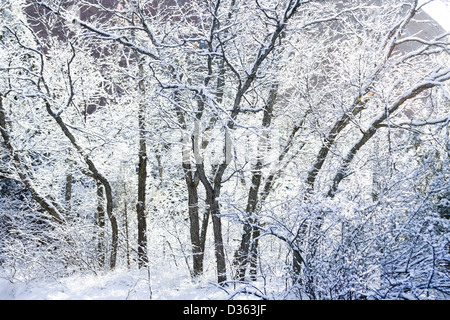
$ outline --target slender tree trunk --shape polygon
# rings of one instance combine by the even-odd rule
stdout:
[[[257,249],[258,243],[255,237],[258,237],[258,233],[256,225],[257,221],[256,212],[259,199],[258,195],[260,186],[261,184],[264,155],[268,147],[268,128],[270,127],[273,114],[273,109],[276,101],[278,90],[278,84],[274,84],[269,93],[269,98],[264,110],[264,114],[262,122],[263,132],[260,138],[256,163],[253,169],[250,189],[249,191],[246,210],[247,220],[243,227],[243,231],[239,249],[236,251],[234,259],[234,264],[237,268],[236,279],[243,281],[245,280],[245,275],[248,264],[251,261],[254,270],[256,270],[255,264],[257,260]],[[252,248],[252,257],[250,257],[250,245]],[[252,236],[254,236],[252,242]]]
[[[252,239],[253,229],[254,231],[254,225],[256,222],[255,212],[258,196],[258,190],[260,185],[261,177],[261,172],[255,172],[252,178],[252,184],[250,188],[247,204],[246,212],[247,216],[247,220],[243,227],[243,231],[240,245],[239,249],[235,252],[234,264],[237,268],[236,275],[236,279],[241,281],[245,281],[245,275],[247,267],[249,260],[249,251]],[[261,168],[261,164],[259,160],[258,161],[256,167]]]
[[[127,266],[129,269],[131,265],[130,254],[130,243],[129,232],[128,213],[128,203],[126,199],[125,198],[124,209],[124,214],[125,234],[126,252],[126,256]]]
[[[98,262],[100,267],[103,267],[105,263],[105,223],[104,192],[104,188],[100,182],[97,182],[97,213],[96,222],[99,228],[97,249],[98,253]]]
[[[355,101],[354,105],[351,108],[351,112],[345,113],[342,114],[341,118],[336,121],[334,125],[328,134],[324,141],[324,143],[318,153],[312,169],[308,173],[306,181],[308,187],[307,194],[309,194],[313,192],[315,182],[318,175],[330,151],[333,146],[336,139],[339,134],[351,121],[351,115],[355,116],[361,112],[364,108],[363,104]]]
[[[45,101],[47,111],[57,123],[65,135],[69,140],[76,150],[80,153],[89,169],[91,175],[95,180],[103,185],[106,198],[106,212],[111,223],[112,239],[110,263],[110,268],[113,269],[116,267],[118,244],[118,226],[116,218],[113,212],[113,197],[112,190],[111,186],[109,182],[98,170],[94,163],[78,143],[75,137],[68,128],[64,122],[59,114],[54,113],[48,100]]]
[[[65,199],[66,213],[70,215],[72,208],[71,201],[72,203],[72,183],[73,175],[70,173],[69,172],[66,176],[65,191]]]
[[[200,241],[199,258],[200,262],[201,260],[202,268],[203,268],[205,248],[206,242],[206,238],[209,221],[209,220],[211,213],[209,206],[205,210],[202,221],[202,224],[200,232]]]
[[[198,185],[200,180],[196,168],[193,168],[191,162],[191,154],[192,146],[194,145],[198,148],[198,144],[199,138],[197,130],[194,136],[195,142],[192,142],[190,135],[185,134],[182,143],[182,164],[186,185],[188,192],[188,210],[190,226],[190,233],[193,261],[193,277],[196,278],[203,273],[203,264],[207,223],[205,225],[205,218],[202,226],[201,235],[200,233],[199,210]],[[182,112],[178,111],[177,113],[181,126],[185,131],[187,128],[184,116]],[[177,97],[177,92],[175,96]],[[198,149],[195,150],[196,153]]]
[[[220,190],[222,177],[227,165],[226,163],[221,164],[215,173],[214,188],[207,178],[204,171],[203,163],[196,163],[199,178],[203,185],[206,191],[206,202],[209,207],[213,225],[213,229],[215,249],[218,283],[222,283],[227,280],[226,271],[226,266],[224,248],[222,234],[222,227],[220,215],[220,208],[218,198],[220,195]]]
[[[137,240],[138,244],[138,265],[140,268],[146,266],[148,262],[147,251],[147,235],[146,212],[146,187],[147,165],[147,158],[145,148],[145,143],[141,143],[139,158],[138,181],[138,201],[136,205],[137,218],[138,238]]]
[[[211,213],[213,226],[213,230],[215,243],[215,252],[216,258],[217,268],[218,284],[225,282],[227,279],[226,272],[226,268],[224,248],[222,234],[222,224],[221,222],[219,204],[215,196],[214,192],[213,195],[209,197],[209,201],[211,208]]]
[[[256,281],[258,261],[259,256],[258,255],[258,246],[259,242],[260,230],[257,226],[254,226],[252,232],[252,244],[250,250],[249,260],[250,266],[249,270],[250,274],[250,280],[255,281]]]
[[[138,236],[137,242],[138,262],[139,268],[146,267],[148,263],[147,248],[147,234],[146,211],[146,197],[147,175],[147,162],[148,158],[146,136],[146,101],[145,103],[146,92],[144,74],[144,59],[136,50],[134,53],[134,57],[138,65],[138,75],[139,79],[138,83],[139,95],[138,118],[139,140],[138,165],[138,200],[136,205]],[[135,37],[135,32],[133,29],[131,33],[133,40]],[[131,24],[135,25],[134,16]]]
[[[138,264],[140,268],[146,266],[148,262],[147,251],[147,235],[146,212],[146,192],[147,170],[147,148],[145,132],[145,105],[139,105],[139,130],[140,128],[139,137],[139,154],[138,177],[138,201],[136,205],[138,230]]]
[[[200,239],[200,230],[198,209],[198,193],[197,189],[199,181],[198,174],[192,171],[191,164],[189,163],[183,163],[183,169],[184,169],[186,185],[188,189],[188,207],[190,226],[190,235],[192,248],[193,258],[193,277],[195,278],[199,276],[203,273],[203,250]]]

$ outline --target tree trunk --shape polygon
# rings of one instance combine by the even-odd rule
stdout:
[[[138,177],[138,201],[136,205],[137,218],[138,236],[137,243],[138,241],[138,264],[139,268],[146,266],[148,262],[147,251],[147,239],[146,208],[146,190],[147,166],[146,143],[141,140],[140,147]]]
[[[184,169],[186,185],[188,189],[188,207],[190,226],[190,235],[192,248],[193,258],[193,277],[195,278],[199,276],[203,273],[203,255],[204,245],[202,246],[200,239],[200,230],[198,208],[198,192],[197,188],[199,183],[198,174],[192,171],[190,163],[183,163],[183,169]]]
[[[138,268],[146,267],[148,263],[147,248],[147,234],[146,211],[146,196],[147,174],[147,161],[148,157],[147,153],[146,132],[146,106],[145,97],[146,95],[144,73],[144,59],[136,50],[133,55],[138,65],[138,85],[139,95],[138,118],[139,139],[138,168],[138,200],[136,205],[138,236],[137,242],[138,262]],[[135,32],[133,29],[131,33],[133,40],[135,37]],[[135,25],[134,16],[131,24]]]
[[[113,200],[112,189],[108,181],[102,176],[100,181],[103,185],[105,187],[106,203],[107,210],[106,210],[111,226],[112,235],[111,244],[110,269],[115,269],[117,260],[118,244],[118,227],[117,220],[113,213]]]
[[[62,119],[59,114],[54,113],[48,100],[45,100],[46,107],[47,111],[57,123],[65,135],[69,140],[73,146],[80,154],[83,158],[90,171],[91,175],[95,180],[103,185],[106,198],[106,212],[108,216],[109,220],[111,224],[112,238],[110,264],[110,269],[115,269],[116,265],[118,245],[118,226],[116,218],[113,213],[113,200],[112,189],[110,184],[108,180],[99,172],[97,168],[93,162],[83,149],[78,143],[75,137],[68,128]]]
[[[206,238],[209,221],[209,218],[211,214],[210,208],[208,206],[205,210],[203,217],[201,229],[200,234],[200,241],[199,258],[200,262],[201,260],[202,268],[203,268],[204,255],[206,242]]]
[[[256,203],[257,205],[258,192],[261,180],[261,175],[259,171],[253,174],[251,187],[250,188],[247,204],[246,212],[247,216],[247,220],[243,227],[243,231],[240,245],[239,249],[235,252],[234,264],[237,268],[236,279],[240,281],[244,281],[247,267],[249,260],[249,251],[252,239],[253,229],[254,231],[254,225],[256,221],[255,215]],[[256,167],[260,169],[262,165],[258,159]]]
[[[125,232],[125,236],[126,252],[126,256],[127,266],[129,269],[131,265],[130,252],[130,241],[129,232],[128,213],[128,203],[126,199],[125,198],[124,209],[124,216]]]
[[[249,270],[250,274],[250,280],[255,281],[257,280],[256,275],[257,277],[258,255],[258,247],[260,232],[260,230],[257,225],[253,227],[252,236],[252,244],[250,250],[249,260],[250,266]]]
[[[98,262],[100,267],[103,267],[105,263],[105,222],[104,193],[104,189],[101,183],[97,181],[97,213],[96,222],[99,228],[99,232],[97,241],[98,241],[97,247],[98,255]]]
[[[65,199],[66,211],[68,215],[70,215],[72,208],[71,204],[72,200],[72,183],[73,175],[70,173],[69,172],[66,176],[65,191]]]
[[[138,233],[138,264],[139,268],[146,266],[148,262],[147,249],[147,235],[146,212],[146,192],[147,170],[147,148],[145,130],[145,105],[141,104],[139,107],[139,113],[138,117],[139,125],[139,154],[138,177],[138,201],[136,205]],[[140,83],[140,87],[144,85]]]
[[[195,145],[196,158],[197,158],[199,137],[197,129],[194,135],[194,142],[191,141],[190,135],[185,134],[182,144],[182,164],[186,185],[188,192],[188,210],[190,226],[190,234],[193,258],[193,273],[192,275],[195,279],[203,273],[203,264],[205,244],[207,226],[208,222],[208,214],[205,214],[200,235],[198,196],[198,192],[199,176],[197,170],[192,168],[191,161],[191,154],[192,146]],[[183,112],[177,111],[178,118],[183,129],[186,130],[186,124]]]
[[[257,249],[258,243],[252,235],[258,236],[257,226],[255,224],[257,223],[256,210],[259,199],[258,195],[262,177],[263,160],[268,147],[268,140],[269,136],[267,131],[270,126],[273,115],[273,110],[276,100],[278,92],[278,83],[271,86],[267,103],[264,110],[264,114],[262,122],[263,132],[260,138],[256,163],[253,170],[251,184],[247,200],[246,215],[247,220],[243,228],[243,232],[239,249],[235,252],[234,264],[237,268],[236,279],[243,281],[245,280],[245,275],[248,264],[250,260],[253,267],[253,275],[256,268],[255,264],[257,260]],[[252,246],[252,258],[249,253],[250,246]]]
[[[214,192],[213,195],[209,197],[209,202],[211,209],[211,213],[213,226],[213,230],[215,243],[215,252],[216,258],[217,268],[218,284],[225,282],[227,280],[226,273],[225,255],[224,250],[222,234],[222,226],[221,222],[219,204],[215,196]]]
[[[222,234],[222,227],[220,215],[220,208],[218,200],[220,193],[221,182],[223,174],[227,165],[226,163],[221,164],[216,172],[214,182],[214,189],[213,187],[206,177],[203,166],[203,163],[196,163],[199,178],[203,185],[206,191],[206,202],[209,207],[212,219],[215,249],[218,283],[222,283],[227,280],[224,248]]]

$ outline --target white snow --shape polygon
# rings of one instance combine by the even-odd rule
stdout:
[[[110,271],[99,274],[79,274],[57,279],[39,279],[27,281],[20,281],[16,279],[10,280],[0,275],[0,300],[224,300],[228,299],[239,300],[258,299],[264,295],[259,289],[248,284],[239,284],[221,288],[212,281],[202,280],[195,282],[183,275],[179,276],[167,273],[149,274],[147,269],[135,270],[121,269],[123,270]]]
[[[158,300],[199,299],[207,297],[214,298],[223,298],[223,294],[220,289],[210,286],[203,286],[200,284],[196,284],[186,279],[180,279],[176,277],[172,279],[164,279],[161,277],[150,277],[150,282],[148,275],[147,270],[118,270],[99,274],[76,275],[60,279],[42,280],[34,280],[25,282],[17,281],[9,281],[8,279],[0,278],[0,300],[129,300],[140,300],[153,299]]]

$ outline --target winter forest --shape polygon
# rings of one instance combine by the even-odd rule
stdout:
[[[423,10],[430,1],[393,0],[0,0],[0,298],[63,298],[80,297],[83,283],[98,291],[123,289],[123,295],[106,296],[121,299],[267,299],[271,300],[450,299],[450,34]]]

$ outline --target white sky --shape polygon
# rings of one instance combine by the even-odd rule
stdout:
[[[437,21],[443,26],[446,31],[450,31],[450,0],[436,0],[425,6],[423,8],[431,17]]]

